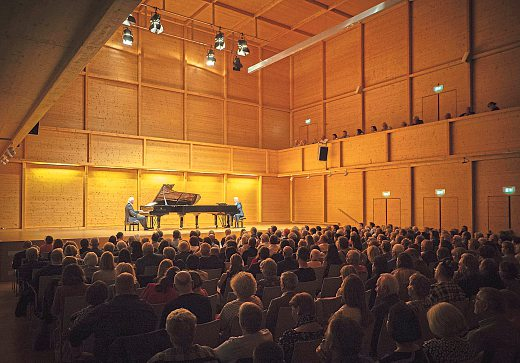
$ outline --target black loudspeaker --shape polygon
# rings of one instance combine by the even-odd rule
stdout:
[[[319,146],[319,148],[318,159],[321,161],[327,161],[328,155],[328,147],[326,146]]]
[[[34,135],[39,135],[39,121],[32,129],[29,133],[29,134]]]

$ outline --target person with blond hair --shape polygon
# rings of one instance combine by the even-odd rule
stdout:
[[[261,298],[263,295],[263,291],[265,287],[271,287],[280,286],[280,277],[277,276],[277,265],[275,261],[271,258],[267,258],[260,263],[260,269],[262,273],[263,277],[257,281],[257,290],[256,295]]]
[[[371,339],[371,354],[377,354],[378,343],[380,334],[385,320],[391,307],[400,301],[399,298],[399,283],[396,277],[388,273],[382,273],[376,283],[376,294],[377,294],[375,303],[371,311],[375,319],[373,331]]]
[[[99,261],[99,270],[93,274],[92,279],[92,283],[99,280],[103,281],[108,285],[114,284],[115,278],[116,278],[115,269],[114,257],[111,252],[105,251],[107,252],[103,252]]]
[[[98,263],[98,256],[93,252],[87,252],[83,260],[83,265],[81,266],[84,272],[86,281],[88,283],[92,283],[93,274],[99,270]]]

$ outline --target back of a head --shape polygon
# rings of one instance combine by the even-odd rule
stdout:
[[[58,249],[53,249],[50,255],[50,260],[52,264],[57,265],[61,264],[64,257],[63,250],[60,248],[56,248]]]
[[[436,336],[442,338],[460,337],[468,330],[464,316],[457,307],[446,302],[442,302],[433,306],[428,310],[427,315],[428,322],[431,332]]]
[[[282,273],[280,279],[282,288],[287,291],[295,291],[297,287],[298,283],[298,278],[296,274],[291,271],[287,271]]]
[[[303,316],[316,317],[316,308],[314,300],[312,296],[309,293],[303,292],[301,293],[297,293],[290,301],[289,305],[297,309],[298,311],[298,316]]]
[[[398,258],[397,261],[397,268],[404,268],[413,269],[414,267],[414,265],[413,260],[410,254],[406,253],[401,253]]]
[[[189,255],[186,260],[186,264],[187,268],[193,270],[197,270],[199,267],[199,262],[200,264],[199,257],[195,255]]]
[[[125,272],[116,277],[115,286],[116,294],[119,295],[135,295],[135,280],[133,275]]]
[[[475,304],[479,304],[484,305],[485,311],[489,314],[504,314],[506,311],[506,303],[503,295],[498,289],[490,287],[481,287],[477,295],[477,300]]]
[[[263,312],[259,306],[250,302],[246,302],[240,306],[239,311],[239,322],[242,330],[244,334],[250,334],[258,332],[261,328]]]
[[[176,309],[167,315],[166,324],[166,330],[174,347],[181,351],[187,351],[192,346],[197,322],[196,316],[187,309]]]
[[[51,236],[46,236],[45,239],[45,244],[52,244],[54,240],[55,239]]]
[[[106,283],[100,280],[98,280],[88,286],[86,292],[85,296],[87,304],[92,306],[96,306],[106,301],[108,297],[108,287]]]
[[[113,270],[115,267],[114,262],[114,258],[112,253],[108,251],[105,251],[101,256],[99,262],[99,266],[101,270]]]
[[[192,285],[193,283],[192,278],[189,272],[185,271],[180,271],[175,275],[174,282],[175,287],[179,292],[184,293],[188,293],[192,291]]]
[[[398,294],[399,290],[399,284],[397,278],[391,274],[387,273],[382,273],[378,279],[376,285],[376,290],[378,295],[387,296],[391,295]]]
[[[399,343],[413,343],[421,338],[421,328],[417,317],[412,309],[406,304],[402,302],[399,302],[392,306],[389,311],[387,325],[387,329],[392,339]]]
[[[153,244],[149,242],[145,242],[142,247],[143,255],[149,255],[153,254]]]
[[[416,273],[412,274],[409,279],[409,286],[413,288],[413,290],[419,299],[420,298],[426,298],[430,293],[431,287],[431,283],[429,279],[417,271]]]
[[[85,279],[83,270],[82,270],[80,266],[76,264],[70,264],[65,267],[64,268],[62,272],[62,284],[65,286],[74,286],[83,283]]]
[[[38,248],[34,247],[31,247],[27,249],[25,253],[27,261],[36,261],[38,260],[39,252]]]
[[[354,308],[358,308],[362,310],[366,310],[365,295],[365,290],[364,285],[361,279],[357,275],[351,274],[344,279],[342,284],[343,298],[344,303],[348,306]]]
[[[239,299],[245,299],[250,297],[256,293],[257,285],[255,278],[251,274],[247,272],[242,271],[234,275],[231,280],[230,285],[233,291]]]
[[[305,261],[309,261],[310,257],[310,252],[308,248],[306,247],[299,247],[297,251],[297,258],[300,260]]]
[[[293,249],[289,246],[285,246],[283,249],[283,254],[284,258],[288,258],[292,257],[293,253]]]
[[[361,349],[363,338],[363,330],[360,325],[360,324],[342,314],[334,314],[330,321],[325,336],[325,340],[329,343],[332,362],[343,357],[344,361],[349,361],[347,358],[352,356],[357,357]]]
[[[267,341],[258,345],[255,349],[253,355],[253,363],[284,363],[284,356],[282,348],[276,343],[272,341]]]

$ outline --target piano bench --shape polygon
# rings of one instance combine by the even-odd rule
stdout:
[[[127,226],[129,231],[135,231],[135,227],[137,226],[137,231],[139,231],[140,227],[140,222],[132,223],[125,222],[124,230],[127,231]]]
[[[240,217],[242,218],[239,218],[238,222],[235,223],[235,227],[238,228],[243,228],[244,226],[244,222],[243,222],[246,218],[244,217]]]

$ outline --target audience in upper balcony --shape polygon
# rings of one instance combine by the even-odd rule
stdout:
[[[374,133],[378,131],[376,126],[374,125],[373,124],[370,128],[371,133]]]
[[[424,123],[422,119],[419,118],[419,116],[414,116],[410,123],[410,126],[422,124]]]
[[[381,130],[384,131],[390,130],[392,129],[385,121],[384,123],[383,121]]]
[[[448,112],[444,115],[444,119],[447,120],[451,119],[452,118],[452,114],[449,112]]]
[[[338,139],[338,135],[335,133],[333,133],[332,136],[332,140],[337,140]]]
[[[356,135],[363,135],[365,134],[363,130],[358,128],[356,131]]]
[[[492,101],[487,104],[487,107],[489,111],[493,111],[500,110],[500,109],[495,102]]]
[[[465,112],[459,115],[459,117],[462,117],[472,115],[476,113],[474,112],[473,112],[471,107],[468,106],[465,111]]]

